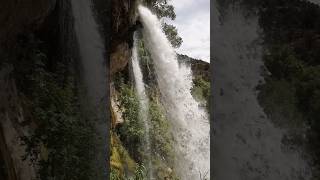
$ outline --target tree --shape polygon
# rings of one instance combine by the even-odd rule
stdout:
[[[147,5],[154,10],[158,17],[161,18],[166,17],[172,19],[170,20],[174,20],[176,17],[176,15],[174,11],[174,7],[173,6],[169,4],[170,0],[146,0]]]
[[[178,34],[176,27],[172,25],[165,23],[163,23],[163,29],[167,37],[171,43],[174,48],[176,48],[180,47],[183,41],[181,37]]]
[[[146,0],[147,6],[153,10],[158,17],[159,18],[168,18],[172,20],[175,20],[176,16],[173,5],[172,5],[168,3],[172,0]],[[179,48],[181,45],[183,41],[181,37],[178,35],[177,28],[171,24],[163,23],[162,28],[163,26],[163,30],[174,48]]]

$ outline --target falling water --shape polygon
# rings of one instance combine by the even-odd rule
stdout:
[[[75,28],[78,42],[80,50],[81,59],[83,68],[83,75],[86,85],[89,97],[93,104],[98,103],[105,94],[105,92],[101,91],[101,87],[104,87],[106,82],[105,78],[106,74],[106,67],[103,56],[104,50],[104,45],[100,34],[99,34],[97,22],[96,24],[91,7],[91,0],[72,0],[72,7],[75,20]]]
[[[153,179],[152,174],[151,155],[150,140],[149,133],[150,125],[148,119],[149,101],[145,91],[145,87],[144,85],[143,78],[139,63],[139,59],[137,47],[137,35],[138,34],[134,33],[134,45],[132,51],[132,67],[135,80],[135,84],[139,100],[140,106],[140,110],[139,115],[143,122],[145,130],[145,139],[146,147],[145,152],[147,156],[146,162],[147,168],[149,171],[149,179],[151,180]]]
[[[95,120],[96,138],[95,153],[94,165],[96,172],[96,179],[106,179],[108,178],[106,165],[108,157],[107,148],[107,144],[106,144],[108,136],[105,110],[105,106],[107,103],[105,99],[106,95],[106,66],[103,55],[104,53],[104,45],[100,34],[99,33],[98,26],[95,21],[91,7],[91,0],[71,0],[73,14],[75,21],[75,29],[80,52],[81,64],[81,75],[83,80],[84,88],[86,92],[86,98],[81,100],[86,101],[83,104],[87,111],[93,113],[87,117]],[[92,114],[97,115],[94,119]]]
[[[172,129],[176,143],[176,151],[177,158],[175,161],[175,168],[181,179],[199,179],[204,176],[209,180],[210,160],[209,124],[207,114],[205,111],[199,108],[198,104],[191,95],[190,90],[192,84],[192,80],[190,68],[185,67],[179,68],[179,66],[175,52],[162,30],[160,22],[156,16],[152,14],[150,10],[142,6],[138,7],[143,26],[143,36],[154,62],[158,85],[166,108],[169,119],[171,119]]]

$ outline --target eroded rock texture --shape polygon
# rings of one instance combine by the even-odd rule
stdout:
[[[131,49],[133,41],[133,35],[135,22],[137,18],[135,10],[136,9],[137,1],[135,0],[112,0],[112,36],[110,58],[110,69],[111,75],[124,69],[127,65],[131,57]]]

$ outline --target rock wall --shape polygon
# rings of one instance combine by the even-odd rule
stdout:
[[[62,58],[68,61],[75,58],[76,51],[74,38],[73,25],[73,19],[69,0],[31,0],[19,1],[5,0],[1,2],[0,11],[0,42],[0,122],[0,165],[3,167],[0,173],[0,179],[17,180],[30,180],[36,178],[37,167],[34,167],[29,159],[24,160],[25,152],[25,147],[21,141],[21,137],[30,135],[37,125],[32,119],[28,108],[28,104],[25,103],[21,87],[17,87],[15,76],[17,69],[15,65],[19,64],[21,56],[21,42],[25,36],[36,36],[43,41],[48,50],[48,59],[52,64],[52,68],[56,68],[54,61],[58,58]]]
[[[30,165],[31,163],[30,159],[23,160],[22,158],[25,154],[25,146],[23,146],[20,138],[29,134],[29,130],[31,129],[32,123],[28,123],[26,119],[24,118],[26,113],[23,108],[20,100],[14,80],[11,78],[12,72],[12,67],[8,66],[9,67],[3,67],[0,71],[0,137],[0,151],[3,158],[3,163],[5,167],[6,175],[8,180],[18,180],[23,179],[30,180],[36,177],[36,172],[34,167]]]
[[[136,8],[138,1],[136,0],[112,0],[111,24],[112,22],[111,31],[110,57],[110,72],[111,78],[110,83],[111,81],[110,88],[110,95],[112,103],[111,104],[111,111],[114,116],[112,118],[112,126],[114,129],[116,125],[123,122],[121,115],[121,110],[119,110],[117,105],[118,103],[116,96],[117,92],[113,84],[114,78],[115,73],[128,70],[128,63],[131,58],[131,50],[133,43],[133,33],[135,29],[135,25],[137,17],[136,12]]]
[[[133,35],[135,22],[137,17],[136,12],[137,0],[112,0],[112,33],[110,55],[110,70],[111,75],[124,69],[127,65],[131,57],[131,49],[133,42]]]
[[[7,44],[11,42],[15,39],[17,34],[25,32],[29,32],[34,30],[38,28],[42,24],[44,20],[50,13],[54,9],[56,4],[56,0],[28,0],[20,1],[6,0],[1,1],[0,12],[0,42]]]

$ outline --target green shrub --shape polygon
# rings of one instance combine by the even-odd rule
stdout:
[[[110,180],[122,180],[122,179],[119,175],[117,171],[115,169],[111,168],[110,173]]]
[[[281,1],[273,0],[263,0],[258,3],[254,3],[250,0],[239,0],[245,3],[251,4],[258,9],[259,24],[263,32],[263,37],[265,50],[264,59],[265,64],[268,70],[272,74],[266,76],[266,82],[261,88],[259,99],[267,114],[272,117],[273,121],[278,121],[280,116],[287,121],[281,124],[281,127],[296,124],[292,127],[297,127],[301,130],[305,130],[302,125],[307,125],[308,128],[304,140],[304,144],[307,144],[307,150],[312,156],[315,167],[313,171],[314,178],[318,178],[320,170],[320,132],[320,123],[318,114],[320,110],[320,53],[319,49],[320,45],[318,38],[320,34],[320,7],[313,3],[307,1],[295,0],[285,0]]]
[[[71,71],[70,62],[58,59],[53,62],[48,57],[46,53],[40,50],[40,42],[31,38],[24,43],[21,52],[17,50],[17,56],[21,59],[13,65],[15,68],[14,75],[17,81],[17,85],[20,92],[27,111],[30,111],[31,119],[35,124],[36,128],[30,136],[25,137],[21,137],[26,146],[26,154],[24,158],[29,157],[38,165],[39,169],[38,174],[39,178],[44,180],[49,179],[76,179],[80,180],[90,179],[92,171],[90,162],[91,163],[93,136],[94,132],[89,120],[82,117],[77,93],[75,86],[74,75]],[[60,64],[60,69],[56,69],[49,65],[51,63]]]
[[[193,80],[193,86],[191,90],[191,93],[197,102],[204,103],[205,107],[206,105],[207,110],[209,110],[209,106],[210,90],[210,82],[209,82],[205,80],[201,77],[195,77]]]
[[[289,48],[285,46],[276,46],[271,49],[271,53],[269,55],[265,55],[264,59],[266,67],[271,70],[272,70],[272,75],[274,78],[281,79],[294,80],[295,78],[299,78],[299,77],[303,71],[303,63],[299,60],[296,57],[293,51]]]
[[[173,149],[172,145],[173,141],[173,138],[170,132],[170,126],[168,121],[166,118],[165,113],[160,104],[158,104],[154,101],[150,101],[149,111],[149,115],[151,124],[151,128],[150,135],[154,157],[158,156],[159,157],[164,157],[166,162],[168,163],[172,163],[173,155]]]
[[[120,102],[120,106],[123,112],[122,113],[124,121],[124,122],[121,126],[118,132],[120,134],[120,138],[124,145],[128,150],[130,154],[136,161],[141,162],[142,155],[143,149],[143,144],[142,144],[145,131],[144,128],[143,123],[139,118],[139,101],[135,91],[134,90],[130,85],[122,84],[120,90],[119,100]]]

